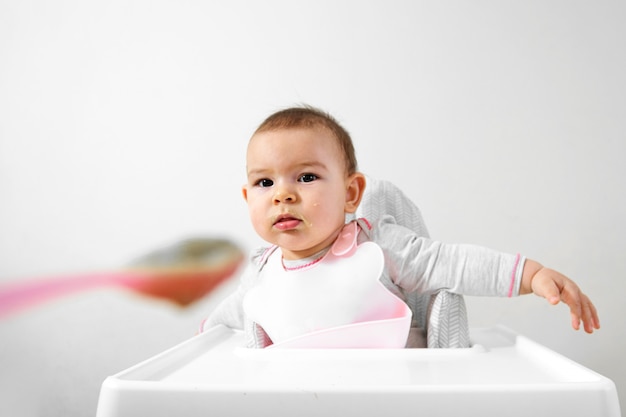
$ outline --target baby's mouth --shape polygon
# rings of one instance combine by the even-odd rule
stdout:
[[[280,230],[290,230],[294,229],[299,226],[302,221],[294,216],[290,214],[282,214],[277,217],[274,222],[273,226]]]

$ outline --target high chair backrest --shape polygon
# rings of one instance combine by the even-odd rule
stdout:
[[[465,303],[462,296],[445,291],[441,291],[435,294],[405,293],[406,301],[413,313],[412,329],[426,332],[426,344],[428,348],[461,348],[470,346],[468,322]],[[412,230],[420,236],[429,237],[428,232],[419,209],[400,189],[390,182],[367,177],[367,184],[364,195],[356,215],[374,221],[384,215],[392,215],[397,223]]]

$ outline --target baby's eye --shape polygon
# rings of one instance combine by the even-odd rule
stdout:
[[[308,174],[302,174],[297,181],[306,183],[314,181],[318,179],[318,176],[314,174],[306,173]]]
[[[273,185],[273,181],[269,179],[261,179],[256,182],[256,185],[263,188],[267,187],[271,187]]]

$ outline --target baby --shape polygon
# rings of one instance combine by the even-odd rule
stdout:
[[[431,294],[444,290],[457,294],[488,296],[510,296],[533,293],[547,299],[552,305],[562,301],[569,306],[573,328],[579,330],[582,321],[585,332],[591,333],[600,327],[595,306],[573,281],[560,273],[519,255],[510,255],[473,245],[446,244],[426,238],[401,225],[391,216],[374,219],[357,219],[346,222],[346,218],[356,213],[366,186],[366,177],[358,171],[354,148],[350,136],[331,116],[315,108],[305,106],[286,109],[273,114],[262,123],[249,141],[247,152],[247,181],[242,190],[255,231],[272,246],[255,252],[237,290],[223,301],[201,326],[202,331],[218,324],[245,330],[247,347],[265,347],[317,331],[374,319],[394,319],[404,314],[399,306],[411,292]]]

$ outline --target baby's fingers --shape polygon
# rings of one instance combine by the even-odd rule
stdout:
[[[573,281],[556,271],[546,268],[540,267],[539,270],[535,271],[530,282],[530,288],[532,292],[539,296],[546,298],[553,306],[562,301],[570,307],[571,325],[575,330],[579,330],[582,322],[584,329],[587,333],[591,333],[596,329],[600,328],[599,320],[596,308],[590,300]]]
[[[572,327],[578,331],[582,320],[584,329],[588,333],[593,333],[594,329],[600,329],[599,320],[596,308],[587,296],[581,292],[579,288],[572,283],[564,288],[562,295],[562,300],[569,306],[572,320]]]
[[[582,319],[584,323],[584,330],[588,333],[593,333],[594,330],[600,328],[600,324],[599,319],[596,308],[586,295],[582,294],[582,302],[583,314]]]

